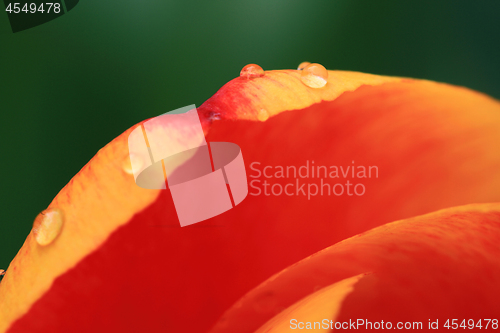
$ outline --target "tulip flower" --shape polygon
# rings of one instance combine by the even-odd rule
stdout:
[[[131,173],[127,139],[135,125],[100,150],[61,191],[35,221],[34,227],[0,283],[0,332],[282,332],[324,322],[333,325],[360,319],[374,323],[422,322],[423,330],[438,321],[437,325],[469,323],[494,325],[500,310],[500,103],[486,95],[464,88],[436,82],[341,71],[324,71],[315,65],[300,70],[261,71],[250,66],[197,109],[208,142],[233,142],[241,148],[249,184],[249,194],[243,202],[225,213],[181,229],[169,189],[151,190],[137,186]]]

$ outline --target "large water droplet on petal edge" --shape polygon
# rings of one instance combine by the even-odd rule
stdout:
[[[64,220],[63,212],[59,209],[55,208],[49,208],[40,213],[36,218],[33,225],[32,231],[34,236],[37,243],[42,246],[46,246],[50,244],[58,237],[61,232],[63,226]]]
[[[324,87],[327,83],[328,79],[328,72],[325,67],[317,63],[313,63],[306,66],[301,72],[301,81],[307,86],[313,88],[320,88]]]

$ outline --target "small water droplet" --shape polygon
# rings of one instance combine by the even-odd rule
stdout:
[[[208,119],[211,121],[216,120],[220,120],[221,118],[219,113],[214,112],[210,112],[208,115]]]
[[[258,120],[261,121],[265,121],[270,117],[268,111],[262,108],[261,108],[257,116]]]
[[[302,70],[301,75],[301,81],[307,86],[313,88],[321,88],[325,86],[327,82],[328,76],[328,72],[325,67],[319,64],[313,63],[308,65]]]
[[[132,153],[128,155],[127,155],[124,161],[123,166],[123,170],[128,174],[133,174],[133,170],[132,165],[138,170],[141,170],[144,164],[144,163],[143,159],[139,155]]]
[[[298,70],[302,70],[307,66],[312,63],[308,62],[303,62],[301,63],[300,63],[297,69]]]
[[[54,208],[50,208],[41,212],[36,218],[34,222],[32,230],[35,238],[38,244],[44,246],[48,245],[54,241],[60,233],[63,225],[64,218],[63,213],[60,209]]]
[[[1,282],[6,272],[5,270],[1,269],[0,270],[0,282]]]
[[[253,64],[249,64],[244,67],[243,68],[240,73],[240,77],[248,79],[256,78],[264,76],[265,74],[264,70],[259,65]]]

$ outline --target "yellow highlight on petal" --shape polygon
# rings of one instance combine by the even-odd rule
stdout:
[[[297,302],[281,312],[267,322],[254,333],[274,333],[289,332],[293,329],[306,329],[307,323],[310,323],[312,330],[331,331],[330,328],[326,328],[323,324],[323,319],[331,320],[334,322],[340,312],[343,301],[354,289],[354,285],[367,274],[361,274],[340,281],[319,290]],[[313,327],[316,322],[316,328]]]

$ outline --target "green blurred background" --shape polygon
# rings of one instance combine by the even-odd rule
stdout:
[[[257,63],[267,70],[293,68],[303,61],[320,62],[328,68],[429,79],[467,86],[500,99],[500,1],[424,0],[415,1],[387,0],[370,1],[364,0],[299,1],[291,0],[201,1],[134,0],[82,0],[72,11],[46,24],[14,34],[11,30],[2,4],[0,15],[0,57],[1,171],[0,268],[6,268],[30,231],[34,218],[98,150],[119,134],[137,122],[189,104],[200,105],[225,83],[238,75],[242,67],[249,63]]]

